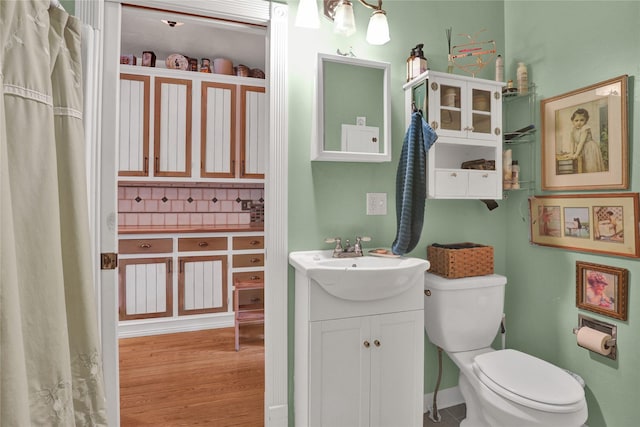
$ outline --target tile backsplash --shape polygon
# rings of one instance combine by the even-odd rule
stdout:
[[[118,189],[118,204],[119,226],[182,226],[245,225],[264,222],[264,187],[259,184],[190,183],[186,184],[160,183],[148,184],[120,182]]]

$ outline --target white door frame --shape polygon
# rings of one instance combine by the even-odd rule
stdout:
[[[288,5],[262,0],[172,0],[76,0],[76,15],[101,32],[102,46],[101,66],[98,74],[102,76],[102,89],[97,95],[96,107],[99,111],[96,125],[99,137],[93,148],[98,161],[92,174],[95,178],[92,190],[101,196],[93,220],[96,238],[96,253],[117,252],[117,176],[118,100],[119,62],[113,58],[119,58],[121,17],[121,5],[125,3],[208,16],[212,16],[267,25],[268,69],[267,93],[269,100],[269,152],[265,183],[265,198],[268,204],[265,214],[265,281],[265,426],[288,426],[287,298],[288,276],[288,197],[287,193],[288,171],[288,96],[287,69]],[[104,270],[96,274],[96,283],[109,425],[118,426],[120,418],[119,399],[117,272],[113,270]]]

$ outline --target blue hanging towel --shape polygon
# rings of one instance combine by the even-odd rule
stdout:
[[[415,248],[420,238],[423,226],[426,195],[426,153],[436,140],[437,136],[435,132],[424,119],[421,113],[417,111],[412,114],[411,122],[404,139],[401,155],[399,162],[396,180],[396,201],[397,223],[397,234],[392,246],[392,252],[397,255],[403,255]]]

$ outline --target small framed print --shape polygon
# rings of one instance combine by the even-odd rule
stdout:
[[[621,320],[627,320],[628,282],[628,270],[621,268],[576,261],[576,303],[577,307]]]
[[[530,242],[537,245],[556,247],[572,250],[635,258],[640,258],[640,242],[638,226],[639,217],[638,210],[639,193],[608,193],[606,194],[579,194],[551,196],[534,196],[529,198],[530,220]]]

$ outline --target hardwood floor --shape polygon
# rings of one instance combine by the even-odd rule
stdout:
[[[264,402],[264,325],[241,326],[240,352],[234,351],[234,329],[230,328],[122,339],[119,344],[120,354],[120,381],[121,427],[151,426],[158,427],[182,426],[253,427],[263,426]]]

